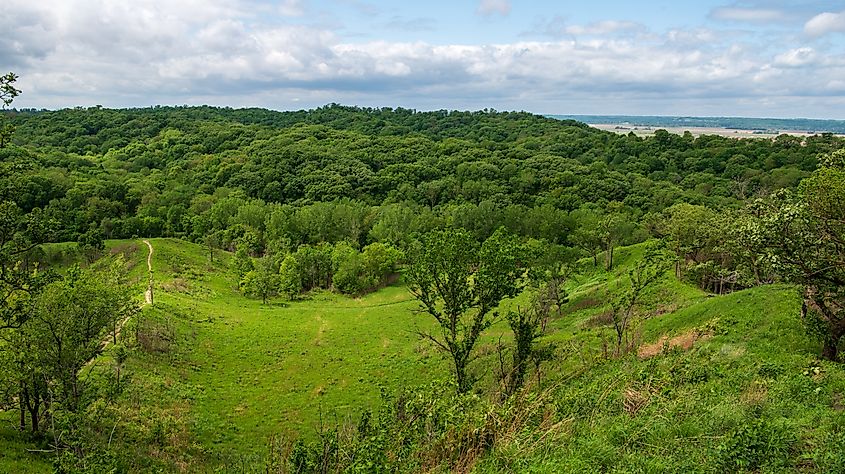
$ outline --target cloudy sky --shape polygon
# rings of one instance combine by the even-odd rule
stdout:
[[[159,104],[201,104],[268,107],[282,110],[308,108],[332,102],[368,106],[400,106],[424,110],[489,108],[563,114],[635,114],[845,118],[845,1],[760,1],[488,0],[279,0],[5,0],[0,15],[0,73],[10,70],[20,75],[17,107],[144,106]]]

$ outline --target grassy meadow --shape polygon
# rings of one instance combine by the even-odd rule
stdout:
[[[127,331],[135,331],[148,345],[148,351],[139,350],[126,366],[133,379],[124,398],[138,406],[139,425],[157,433],[178,449],[199,447],[203,456],[234,458],[262,455],[268,438],[281,434],[314,435],[322,418],[325,423],[349,417],[378,402],[381,386],[392,392],[404,385],[418,383],[446,370],[439,355],[419,342],[413,328],[430,323],[412,310],[417,306],[405,287],[396,285],[360,298],[349,298],[326,292],[316,292],[295,301],[274,300],[267,304],[241,296],[236,287],[237,277],[229,271],[230,255],[216,250],[213,264],[202,247],[170,239],[152,239],[155,282],[154,305],[143,310],[142,317],[127,326]],[[120,249],[123,244],[113,243],[113,249]],[[155,414],[145,419],[147,410]]]
[[[551,320],[544,341],[555,345],[555,359],[542,366],[543,385],[552,387],[549,411],[560,417],[554,442],[529,451],[513,443],[498,446],[473,467],[480,472],[721,472],[738,470],[840,472],[845,468],[845,372],[840,366],[818,360],[819,344],[806,336],[799,319],[800,300],[794,287],[765,286],[721,296],[709,295],[669,275],[645,296],[643,318],[632,331],[640,353],[610,361],[601,356],[613,332],[604,318],[608,297],[625,284],[627,270],[642,254],[642,245],[618,249],[616,267],[609,273],[585,260],[569,284],[570,300],[562,317]],[[132,343],[131,354],[122,370],[125,387],[113,407],[99,407],[114,424],[113,438],[138,460],[137,468],[189,472],[208,469],[249,470],[261,465],[270,438],[315,438],[322,425],[355,420],[362,410],[379,405],[381,389],[388,393],[449,377],[449,364],[414,332],[432,326],[401,282],[357,299],[319,291],[293,302],[277,298],[266,304],[239,295],[229,253],[215,251],[212,262],[204,247],[174,239],[153,239],[154,303],[127,325],[122,336]],[[38,454],[26,452],[28,441],[13,429],[16,412],[0,413],[0,472],[48,472],[50,464]],[[497,361],[494,344],[510,342],[507,325],[500,321],[486,334],[474,369],[481,379],[479,387],[491,387]],[[110,253],[124,252],[141,301],[146,275],[146,247],[138,241],[109,241]],[[114,372],[111,348],[98,359],[90,378],[107,380]],[[522,303],[523,296],[504,303],[502,309]]]

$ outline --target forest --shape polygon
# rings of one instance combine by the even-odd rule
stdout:
[[[293,112],[207,107],[91,108],[4,111],[0,128],[0,362],[0,472],[772,472],[781,470],[843,472],[845,463],[845,140],[831,135],[745,139],[658,132],[648,138],[599,131],[582,123],[519,112],[379,109],[333,105]],[[19,92],[8,74],[1,94],[8,107]]]

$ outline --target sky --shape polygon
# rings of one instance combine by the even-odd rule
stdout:
[[[0,74],[10,70],[21,76],[16,86],[24,92],[12,105],[19,108],[59,108],[81,106],[132,107],[205,104],[235,107],[263,107],[280,110],[311,108],[331,103],[362,106],[473,110],[521,110],[544,114],[583,114],[845,118],[845,1],[772,1],[470,0],[274,0],[5,0],[0,13]]]

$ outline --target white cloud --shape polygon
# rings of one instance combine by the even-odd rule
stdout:
[[[845,76],[845,56],[832,54],[822,46],[772,45],[769,51],[719,31],[691,28],[658,34],[630,21],[603,21],[585,25],[554,24],[571,37],[557,35],[555,41],[520,41],[497,44],[433,44],[425,42],[349,41],[326,28],[285,23],[264,21],[268,6],[245,0],[182,1],[138,0],[131,6],[106,0],[57,0],[53,3],[9,0],[11,16],[0,17],[0,63],[21,75],[20,86],[24,93],[15,104],[20,107],[52,107],[101,104],[109,106],[198,103],[238,106],[251,105],[281,108],[320,105],[328,102],[440,108],[512,108],[567,112],[565,104],[582,103],[582,112],[598,112],[590,104],[642,103],[643,112],[660,113],[660,104],[724,104],[723,113],[741,113],[732,108],[741,103],[763,105],[762,97],[773,103],[798,104],[785,99],[841,91],[841,78]],[[843,101],[804,101],[830,107]]]
[[[829,33],[840,32],[840,33],[845,32],[845,11],[837,13],[826,12],[816,15],[804,25],[804,32],[812,36],[821,36]]]
[[[774,63],[776,66],[789,67],[800,67],[812,64],[816,61],[817,57],[816,53],[813,48],[805,47],[794,49],[775,56]]]
[[[279,13],[283,16],[300,16],[304,14],[304,7],[301,0],[283,0],[278,4],[278,9]]]
[[[645,31],[645,27],[639,23],[628,21],[607,20],[584,25],[572,25],[564,28],[565,33],[578,36],[583,35],[591,35],[595,36],[612,34],[619,32],[624,32]]]
[[[477,12],[482,15],[487,16],[497,13],[506,16],[511,12],[511,4],[510,0],[481,0]]]
[[[729,7],[719,7],[710,12],[710,18],[723,21],[727,21],[751,23],[766,23],[786,21],[789,17],[785,12],[777,9],[759,8]]]

